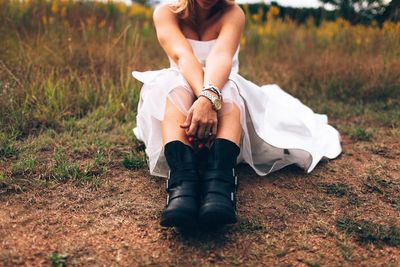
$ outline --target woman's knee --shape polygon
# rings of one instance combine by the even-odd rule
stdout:
[[[193,94],[192,90],[187,88],[183,86],[181,86],[174,89],[170,92],[169,93],[167,97],[167,108],[171,109],[172,107],[172,112],[177,112],[177,111],[181,113],[186,117],[190,108],[195,100],[194,94]]]
[[[181,113],[171,101],[167,99],[166,107],[165,112],[164,118],[161,123],[163,144],[173,141],[178,140],[188,144],[186,136],[185,130],[179,126],[185,121],[186,117],[185,115]]]
[[[240,142],[242,129],[240,121],[240,109],[237,105],[233,104],[232,105],[232,106],[229,112],[230,113],[226,113],[223,115],[218,117],[218,125],[217,138],[222,138],[227,139],[235,143],[239,146]]]

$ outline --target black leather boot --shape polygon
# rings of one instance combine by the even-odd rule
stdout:
[[[208,226],[220,226],[226,224],[237,223],[236,212],[236,197],[237,177],[235,171],[236,161],[240,151],[240,148],[234,143],[228,140],[217,138],[212,145],[208,156],[206,169],[201,180],[202,200],[202,204],[199,211],[199,220],[201,225]]]
[[[194,151],[190,146],[186,145],[180,141],[173,141],[165,144],[164,153],[170,169],[169,176],[167,182],[167,189],[168,195],[166,208],[162,214],[160,224],[166,227],[192,227],[197,223],[199,196],[199,178],[197,168],[197,163]]]

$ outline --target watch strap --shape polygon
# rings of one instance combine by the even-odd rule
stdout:
[[[206,97],[212,104],[213,109],[216,111],[219,111],[217,110],[221,109],[216,106],[216,101],[220,100],[220,98],[218,98],[213,95],[206,90],[204,90],[200,93],[199,97],[204,96],[202,97]]]
[[[217,87],[211,84],[210,84],[207,86],[203,87],[203,90],[208,90],[213,92],[218,95],[219,98],[222,99],[222,94],[221,90]]]

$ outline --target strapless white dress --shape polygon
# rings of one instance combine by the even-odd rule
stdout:
[[[340,136],[337,130],[328,124],[327,116],[315,113],[297,99],[283,91],[280,87],[274,84],[259,86],[245,79],[239,74],[238,49],[233,59],[232,69],[228,81],[222,90],[224,104],[220,113],[221,115],[229,111],[233,104],[237,105],[240,109],[240,119],[242,130],[240,149],[240,154],[237,161],[249,164],[258,175],[265,175],[291,164],[296,164],[308,172],[312,171],[320,160],[324,157],[332,159],[341,154]],[[169,168],[164,157],[161,130],[161,122],[164,117],[165,108],[167,97],[185,116],[196,97],[174,62],[170,58],[170,68],[153,71],[140,72],[134,71],[133,76],[143,83],[139,100],[136,121],[136,126],[133,130],[136,138],[145,144],[149,168],[151,175],[167,177]],[[203,65],[215,41],[198,41],[188,39],[196,56]]]

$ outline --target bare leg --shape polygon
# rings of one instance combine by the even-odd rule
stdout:
[[[164,145],[172,141],[178,140],[182,142],[187,145],[192,146],[187,139],[186,133],[184,128],[183,130],[180,126],[185,120],[186,116],[179,111],[173,103],[167,98],[165,114],[164,119],[161,123],[162,133],[163,145]]]
[[[167,97],[165,114],[164,119],[161,124],[162,132],[163,146],[169,142],[177,140],[181,141],[187,145],[191,146],[191,145],[187,138],[185,130],[179,126],[185,121],[186,117]],[[218,127],[217,134],[216,138],[221,138],[229,140],[240,146],[240,141],[242,128],[240,122],[240,110],[236,105],[232,104],[233,106],[231,110],[227,113],[223,115],[218,117]]]
[[[240,122],[240,110],[237,106],[233,104],[233,108],[231,109],[229,113],[223,115],[218,117],[218,125],[217,138],[223,138],[233,142],[240,147],[241,132],[242,130]]]

